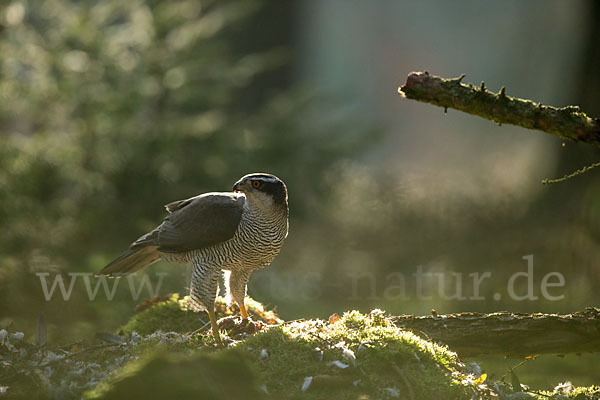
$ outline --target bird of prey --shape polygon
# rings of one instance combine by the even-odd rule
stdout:
[[[165,206],[169,213],[157,228],[139,238],[121,255],[101,270],[100,275],[122,276],[139,270],[160,260],[182,263],[193,263],[193,268],[189,298],[191,309],[195,311],[207,311],[215,340],[220,344],[220,338],[214,306],[221,271],[225,270],[225,285],[229,295],[239,306],[243,320],[248,318],[244,302],[247,283],[252,271],[269,265],[278,254],[288,233],[288,202],[287,189],[283,181],[273,175],[264,173],[251,173],[239,179],[233,187],[233,192],[213,192],[170,203]]]

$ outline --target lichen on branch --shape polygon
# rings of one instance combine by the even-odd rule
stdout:
[[[405,84],[399,88],[398,92],[406,98],[429,103],[442,107],[446,109],[451,108],[488,119],[500,124],[510,124],[551,133],[565,139],[600,145],[600,119],[590,117],[583,113],[578,106],[570,106],[559,108],[544,105],[528,100],[508,96],[504,87],[496,94],[487,90],[483,81],[480,87],[461,83],[464,75],[458,78],[447,79],[432,75],[426,72],[412,72],[408,76]]]

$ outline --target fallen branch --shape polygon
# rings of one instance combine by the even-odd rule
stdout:
[[[530,129],[535,129],[556,135],[565,139],[600,145],[600,119],[588,117],[578,106],[572,106],[557,108],[536,103],[532,101],[507,96],[503,87],[498,94],[487,90],[483,81],[480,87],[460,83],[464,76],[452,79],[446,79],[431,75],[427,72],[414,72],[409,74],[405,84],[397,90],[406,98],[429,103],[448,109],[452,108],[488,119],[500,124],[511,124]]]
[[[487,314],[466,312],[457,314],[422,316],[397,316],[391,317],[396,325],[433,340],[442,342],[463,357],[495,354],[510,357],[524,357],[543,354],[558,354],[596,352],[600,352],[600,308],[586,308],[584,311],[561,315],[540,313],[528,314],[501,312]]]

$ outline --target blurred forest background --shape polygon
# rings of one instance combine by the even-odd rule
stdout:
[[[227,191],[241,175],[261,170],[279,175],[288,184],[291,210],[290,233],[281,254],[270,267],[253,275],[248,294],[276,308],[284,319],[320,317],[354,308],[367,311],[378,306],[393,314],[470,311],[569,312],[600,304],[600,182],[597,170],[558,185],[542,186],[541,179],[557,177],[600,159],[600,151],[590,146],[563,142],[554,136],[510,126],[500,126],[472,116],[402,99],[396,92],[409,72],[422,69],[447,78],[467,74],[466,82],[484,82],[491,91],[506,85],[508,94],[556,106],[579,105],[588,115],[600,117],[600,1],[578,1],[420,2],[197,0],[157,1],[19,0],[0,2],[0,325],[32,333],[39,313],[45,314],[51,341],[68,341],[115,329],[132,315],[135,304],[124,281],[111,302],[101,293],[91,302],[81,281],[74,286],[71,301],[45,301],[37,273],[97,272],[138,237],[161,221],[164,203],[209,191]],[[598,383],[599,354],[561,358],[543,357],[524,367],[538,386],[552,386],[560,376],[579,384]],[[431,300],[416,300],[411,276],[420,264],[425,272],[464,273],[465,296],[472,295],[467,274],[490,271],[493,277],[482,285],[480,293],[486,300],[446,300],[436,295],[435,280],[426,284]],[[523,256],[534,254],[536,295],[544,275],[555,270],[565,275],[565,287],[550,292],[566,296],[561,301],[493,299],[495,292],[505,294],[510,275],[527,269]],[[187,268],[161,263],[147,270],[151,277],[167,271],[160,293],[185,292]],[[405,275],[407,300],[385,290],[398,282],[393,273]],[[480,361],[499,374],[515,362],[492,358]]]

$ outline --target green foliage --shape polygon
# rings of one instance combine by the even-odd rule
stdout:
[[[180,1],[174,4],[108,1],[98,3],[47,0],[37,5],[16,2],[4,8],[23,8],[24,16],[5,27],[0,45],[3,74],[0,85],[3,100],[0,106],[0,127],[5,138],[1,150],[2,188],[0,202],[5,225],[2,254],[19,254],[37,248],[54,257],[82,254],[86,250],[99,251],[99,244],[121,242],[122,237],[134,237],[149,226],[144,217],[156,217],[156,210],[169,200],[194,193],[226,177],[239,175],[241,165],[224,161],[224,157],[237,155],[246,150],[242,142],[235,146],[240,120],[245,115],[230,104],[253,76],[269,68],[272,55],[254,55],[256,62],[251,65],[232,50],[227,31],[233,29],[239,21],[249,17],[257,2],[230,2],[222,7],[210,1]]]

